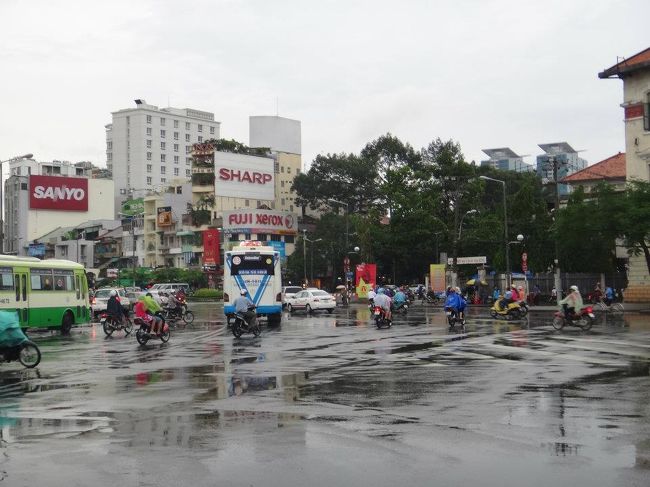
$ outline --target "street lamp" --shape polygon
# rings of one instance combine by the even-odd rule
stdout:
[[[466,211],[460,221],[458,235],[458,240],[461,240],[462,232],[462,227],[464,219],[467,215],[479,213],[477,209],[472,209],[467,211]]]
[[[20,160],[25,159],[33,159],[33,154],[29,153],[21,156],[14,157],[0,162],[0,253],[4,254],[4,239],[5,235],[4,228],[4,212],[3,191],[4,187],[3,176],[3,164],[6,162],[11,162]]]
[[[306,265],[306,246],[305,242],[315,243],[323,240],[320,238],[313,240],[306,237],[306,230],[303,230],[303,264],[304,280],[305,284],[308,284],[307,278]],[[311,261],[310,272],[311,276],[310,279],[313,284],[313,244],[311,250]]]
[[[345,233],[345,243],[346,259],[349,246],[349,225],[348,221],[349,211],[349,204],[345,202],[331,198],[329,197],[328,202],[340,205],[344,205],[346,209],[345,220],[345,224],[346,228]],[[345,266],[344,264],[345,281],[346,287],[346,291],[349,283],[347,272],[345,270]]]
[[[504,216],[504,240],[506,255],[506,287],[509,288],[510,284],[509,280],[510,276],[509,274],[510,264],[509,253],[508,230],[507,208],[506,195],[506,182],[503,180],[496,179],[481,175],[479,179],[501,183],[503,186],[503,194]]]

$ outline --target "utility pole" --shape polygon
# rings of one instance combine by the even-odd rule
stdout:
[[[556,156],[552,156],[554,188],[554,207],[555,221],[557,221],[559,215],[560,201],[558,178],[558,168],[559,164]],[[556,234],[555,243],[555,274],[554,283],[557,294],[557,302],[558,306],[561,299],[561,275],[559,261],[559,244],[558,237]]]

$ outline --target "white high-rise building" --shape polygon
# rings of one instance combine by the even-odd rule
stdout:
[[[143,100],[137,99],[135,108],[122,109],[112,113],[112,123],[106,126],[106,146],[107,168],[112,171],[115,188],[115,207],[120,208],[120,203],[127,199],[144,196],[148,190],[157,190],[174,180],[191,178],[191,150],[192,144],[206,140],[220,138],[220,122],[215,121],[213,113],[194,109],[162,108],[148,104]]]

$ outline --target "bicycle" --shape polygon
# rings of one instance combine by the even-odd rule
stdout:
[[[601,300],[593,306],[599,311],[603,311],[609,313],[624,313],[624,307],[622,303],[618,302],[613,302],[608,306],[605,300]]]

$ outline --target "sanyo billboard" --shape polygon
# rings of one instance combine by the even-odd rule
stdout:
[[[243,198],[257,200],[266,200],[271,201],[275,200],[274,169],[274,160],[270,158],[223,152],[215,152],[215,196]]]

